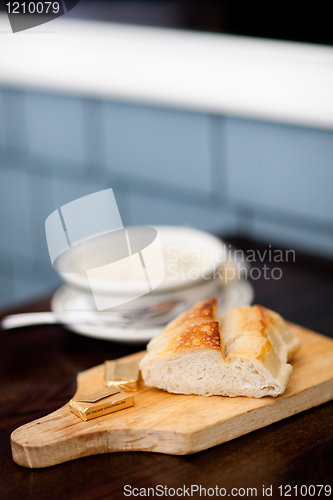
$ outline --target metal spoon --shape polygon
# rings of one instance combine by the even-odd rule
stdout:
[[[183,300],[176,299],[153,304],[143,309],[124,314],[113,312],[81,311],[71,311],[64,314],[58,314],[51,312],[24,313],[5,316],[1,322],[2,329],[6,330],[20,327],[43,324],[71,324],[82,323],[118,326],[122,327],[131,326],[157,326],[164,325],[178,314],[188,308],[189,304]]]

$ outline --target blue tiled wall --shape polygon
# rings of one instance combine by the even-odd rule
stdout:
[[[22,301],[52,290],[60,283],[50,263],[46,244],[44,224],[46,217],[58,207],[77,198],[109,187],[113,188],[124,224],[184,224],[226,235],[241,234],[327,256],[333,256],[333,132],[259,121],[141,105],[4,88],[0,90],[0,308]]]
[[[47,159],[61,168],[72,169],[76,171],[80,171],[85,163],[85,145],[84,128],[85,124],[84,115],[84,104],[81,99],[77,98],[60,96],[26,93],[24,97],[25,118],[29,148],[29,150],[33,158]]]
[[[111,171],[116,171],[127,178],[139,179],[143,182],[153,182],[173,188],[197,191],[203,195],[210,195],[212,187],[212,173],[210,167],[211,154],[210,147],[210,127],[209,116],[203,114],[187,113],[180,111],[125,104],[109,103],[104,106],[103,113],[103,130],[106,149],[105,167]]]
[[[237,119],[226,118],[227,166],[227,173],[230,190],[230,197],[236,202],[245,203],[258,208],[284,212],[329,222],[333,220],[332,190],[333,186],[333,136],[332,132],[299,128]]]

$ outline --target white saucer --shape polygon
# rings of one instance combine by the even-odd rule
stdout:
[[[146,343],[161,331],[161,327],[142,328],[138,328],[81,324],[67,325],[67,329],[85,336],[106,340],[110,340],[125,343]],[[254,291],[252,286],[248,281],[240,280],[221,288],[214,295],[218,297],[219,313],[223,314],[231,308],[251,304],[254,299]],[[64,314],[69,310],[85,310],[93,308],[89,295],[82,293],[75,289],[63,286],[55,292],[51,302],[51,310],[58,314]]]

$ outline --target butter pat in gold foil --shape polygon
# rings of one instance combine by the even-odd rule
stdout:
[[[105,375],[104,377],[105,385],[111,387],[117,387],[125,391],[134,391],[138,390],[139,386],[139,367],[137,362],[125,362],[109,361],[105,361]]]
[[[70,410],[76,415],[85,421],[130,407],[134,405],[134,400],[133,396],[120,391],[117,387],[113,387],[111,388],[104,388],[73,398],[70,402]]]

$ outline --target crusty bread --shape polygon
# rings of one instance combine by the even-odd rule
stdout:
[[[148,352],[139,364],[146,385],[160,388],[172,393],[209,395],[262,397],[263,396],[277,396],[285,391],[293,368],[287,362],[300,346],[300,341],[291,334],[281,316],[259,305],[236,308],[229,311],[220,319],[218,313],[216,299],[211,299],[200,303],[174,320],[158,335],[150,341],[147,347]]]

